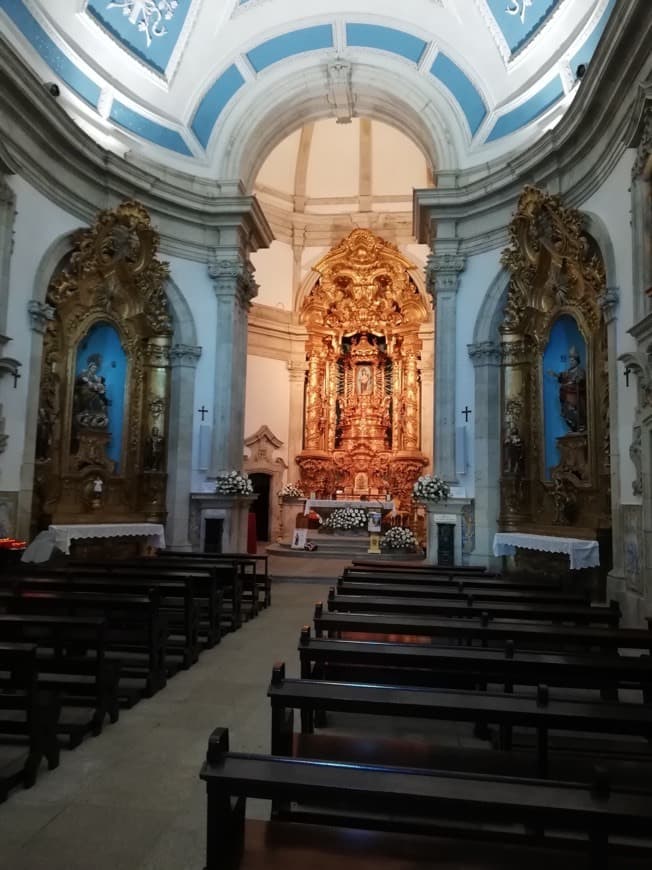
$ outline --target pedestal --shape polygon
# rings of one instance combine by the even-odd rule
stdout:
[[[215,531],[207,523],[212,520],[218,521],[216,543],[211,549],[217,552],[230,552],[245,553],[247,548],[248,516],[249,508],[258,496],[230,495],[223,495],[212,493],[190,493],[190,539],[194,551],[205,552],[207,543],[207,529],[209,540]]]
[[[466,498],[450,498],[445,502],[428,502],[424,503],[427,513],[427,561],[434,564],[439,564],[439,535],[438,528],[439,524],[453,525],[453,548],[455,565],[466,564],[462,546],[462,511],[466,506],[471,504],[471,500]]]
[[[303,514],[306,500],[306,498],[280,497],[280,514],[281,518],[280,525],[280,531],[278,543],[290,545],[296,524],[296,519],[299,514]]]

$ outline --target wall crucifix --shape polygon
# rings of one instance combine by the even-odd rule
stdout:
[[[468,419],[470,414],[472,414],[472,410],[467,407],[469,406],[465,406],[465,407],[461,412],[465,417],[465,423],[468,423]]]

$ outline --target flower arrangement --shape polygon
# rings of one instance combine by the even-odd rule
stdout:
[[[234,470],[219,473],[216,479],[215,490],[216,494],[233,495],[253,495],[253,486],[247,474],[244,472]]]
[[[435,502],[446,501],[450,493],[450,488],[448,484],[436,475],[425,475],[418,478],[413,487],[412,495],[415,500],[429,502]]]
[[[337,508],[326,519],[323,523],[323,529],[351,530],[365,528],[367,524],[367,514],[363,509],[357,508]]]
[[[381,538],[381,549],[387,549],[413,551],[417,550],[417,540],[412,530],[407,527],[396,526],[389,529],[385,535]]]
[[[298,485],[291,483],[286,483],[279,492],[279,497],[298,498],[303,498],[303,493],[301,489]]]

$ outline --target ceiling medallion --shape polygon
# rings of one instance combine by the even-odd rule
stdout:
[[[113,0],[107,3],[106,9],[122,9],[123,15],[128,16],[129,23],[137,27],[138,31],[144,33],[148,48],[151,44],[153,38],[165,36],[168,32],[163,22],[172,20],[179,5],[178,0]]]

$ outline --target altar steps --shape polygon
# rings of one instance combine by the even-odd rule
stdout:
[[[398,550],[395,555],[384,550],[379,554],[368,554],[369,538],[367,534],[334,534],[313,532],[309,534],[307,540],[316,546],[317,550],[308,550],[292,549],[289,544],[273,544],[267,547],[266,551],[268,555],[278,555],[303,558],[314,558],[317,554],[320,558],[345,559],[351,560],[355,558],[386,560],[395,558],[400,561],[422,560],[425,556],[421,553],[409,554]]]

